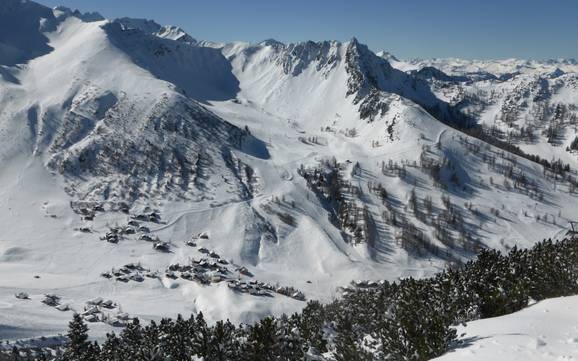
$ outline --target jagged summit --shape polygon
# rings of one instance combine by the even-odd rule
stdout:
[[[45,31],[50,31],[54,30],[57,23],[51,9],[30,1],[18,0],[8,0],[0,2],[0,65],[14,65],[19,63],[23,63],[33,58],[50,52],[52,48],[48,44],[48,40],[44,34]]]
[[[400,61],[396,56],[389,52],[383,50],[378,52],[377,51],[376,55],[387,60],[391,62],[398,62]]]
[[[258,43],[258,45],[266,46],[279,47],[284,47],[285,45],[285,44],[281,42],[271,38],[270,39],[266,39]]]
[[[101,21],[106,19],[102,15],[97,12],[92,12],[82,13],[77,9],[73,10],[67,7],[62,6],[58,6],[53,9],[57,18],[60,17],[74,16],[86,22]]]
[[[124,17],[124,18],[115,19],[114,22],[119,23],[125,29],[137,29],[145,33],[157,36],[163,38],[193,44],[197,43],[197,40],[192,37],[179,27],[171,25],[162,26],[154,21],[153,20],[133,18]]]

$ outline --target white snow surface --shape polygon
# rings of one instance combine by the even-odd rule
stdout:
[[[459,327],[458,332],[463,343],[460,347],[434,360],[437,361],[482,361],[499,361],[504,360],[519,361],[570,361],[578,359],[578,296],[544,300],[515,313],[499,317],[470,322],[464,327]]]
[[[39,302],[45,293],[54,293],[76,311],[95,296],[113,300],[120,306],[108,313],[124,312],[147,320],[202,311],[209,321],[228,318],[235,322],[251,322],[264,316],[298,311],[306,303],[274,292],[273,297],[258,297],[230,290],[225,283],[203,285],[190,281],[165,277],[125,283],[102,278],[99,274],[132,262],[162,274],[169,264],[201,258],[200,246],[213,250],[236,266],[247,267],[257,280],[301,289],[307,298],[330,301],[352,280],[428,276],[443,268],[449,260],[465,260],[474,255],[460,247],[455,250],[435,239],[431,223],[418,220],[406,205],[413,188],[420,199],[431,195],[435,209],[442,209],[441,195],[447,195],[462,212],[466,229],[483,245],[505,250],[514,245],[529,246],[544,238],[561,236],[578,203],[577,195],[568,195],[566,184],[553,185],[537,164],[514,156],[512,161],[545,195],[541,202],[504,184],[504,177],[481,160],[484,154],[498,155],[500,151],[484,144],[474,153],[465,144],[477,141],[441,123],[422,108],[440,101],[422,84],[361,47],[357,41],[289,44],[275,42],[218,44],[191,40],[180,29],[134,19],[104,20],[60,8],[52,10],[17,0],[7,0],[6,6],[0,5],[0,18],[17,10],[28,30],[0,40],[0,63],[0,256],[0,339],[21,339],[64,333],[72,312],[61,312]],[[329,211],[297,172],[300,167],[313,167],[334,156],[343,166],[344,179],[363,191],[360,195],[347,194],[371,214],[375,244],[355,244],[329,220]],[[84,221],[69,206],[74,201],[129,202],[133,214],[148,206],[161,212],[162,224],[147,223],[152,235],[171,243],[171,253],[160,253],[133,235],[115,245],[99,240],[113,225],[126,225],[130,216],[114,210],[96,214],[94,221]],[[399,229],[382,221],[383,204],[377,195],[368,189],[369,182],[385,186],[396,209],[421,230],[442,253],[417,255],[399,244]],[[441,173],[447,189],[436,187],[428,174],[413,166],[427,147],[428,157],[452,161]],[[352,93],[352,76],[346,62],[348,50],[358,51],[366,80]],[[370,119],[360,116],[360,106],[369,95],[388,106]],[[407,178],[381,174],[382,162],[406,163]],[[99,322],[90,326],[97,338],[111,328]],[[184,242],[205,231],[209,239],[198,239],[196,249]],[[29,293],[30,301],[14,298],[17,292]],[[536,222],[536,216],[546,215],[557,221]],[[448,183],[450,171],[458,175],[458,184]],[[476,212],[465,210],[464,202],[471,202]],[[251,134],[238,142],[246,126]],[[7,34],[4,23],[0,22],[0,34]],[[363,171],[351,173],[356,162]],[[576,165],[575,154],[566,158]],[[92,233],[80,232],[86,226]]]

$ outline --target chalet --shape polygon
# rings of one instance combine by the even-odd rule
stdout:
[[[136,232],[134,228],[132,227],[126,227],[123,229],[123,233],[126,234],[135,234]]]
[[[52,294],[46,294],[45,293],[44,298],[41,302],[49,306],[55,307],[56,306],[60,304],[60,297],[56,295]]]
[[[107,300],[102,301],[101,306],[105,308],[110,309],[115,308],[116,305],[115,304],[112,300],[109,299]]]
[[[89,305],[97,306],[101,304],[102,304],[103,300],[102,298],[98,297],[96,298],[95,298],[86,302],[88,306]]]
[[[132,217],[136,220],[143,221],[148,221],[148,216],[144,214],[139,214]]]
[[[236,269],[236,271],[243,275],[250,277],[253,277],[253,274],[245,267],[240,267]]]
[[[68,304],[61,304],[63,305],[59,305],[55,307],[58,311],[65,312],[70,310],[70,308]]]
[[[154,241],[153,238],[146,234],[142,234],[141,236],[140,234],[139,240],[150,242],[153,242]]]
[[[144,277],[139,273],[135,273],[129,276],[130,280],[137,282],[142,282],[144,281]]]
[[[153,244],[153,249],[163,252],[168,252],[170,251],[170,247],[169,243],[161,241],[158,241]]]
[[[120,320],[116,319],[112,318],[114,319],[109,320],[108,324],[111,326],[116,327],[125,327],[126,325],[126,323]]]
[[[178,263],[173,263],[168,266],[168,269],[171,271],[179,271],[180,269],[180,264]]]
[[[91,314],[89,315],[83,316],[83,319],[87,322],[92,323],[99,322],[100,319],[99,318],[96,314]]]
[[[120,313],[116,315],[116,318],[120,320],[125,321],[129,320],[130,316],[126,313]]]
[[[26,300],[30,299],[29,295],[28,294],[24,292],[20,292],[20,293],[15,294],[15,296],[17,299]]]

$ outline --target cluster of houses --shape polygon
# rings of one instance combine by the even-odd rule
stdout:
[[[126,283],[130,281],[138,282],[142,282],[147,278],[158,278],[158,274],[144,268],[139,264],[134,263],[130,263],[123,266],[118,269],[113,269],[110,271],[101,273],[101,276],[108,279],[113,279],[117,281]]]
[[[292,287],[277,286],[267,283],[255,280],[248,281],[236,280],[231,279],[227,281],[228,287],[234,291],[242,293],[247,293],[254,296],[263,296],[272,297],[272,293],[280,294],[297,300],[304,301],[306,300],[305,295],[300,291]]]
[[[140,239],[143,237],[148,237],[152,242],[153,238],[149,236],[150,229],[146,226],[140,225],[140,223],[134,220],[130,220],[125,226],[118,226],[110,227],[109,229],[101,239],[101,240],[105,240],[110,243],[118,243],[124,236],[137,234],[137,232],[141,233]]]
[[[81,220],[85,221],[93,221],[97,212],[104,212],[105,210],[103,204],[94,202],[71,202],[70,205],[73,211],[81,216]],[[85,225],[79,228],[79,231],[85,233],[90,233],[93,231],[89,226]]]
[[[68,304],[62,304],[61,302],[61,298],[58,296],[54,294],[45,294],[44,297],[41,302],[48,306],[52,307],[58,310],[63,312],[71,310]]]
[[[70,205],[73,211],[81,216],[82,219],[86,221],[90,221],[94,220],[94,218],[97,212],[105,212],[104,204],[97,202],[83,202],[79,201],[77,202],[71,202]]]
[[[300,301],[305,301],[306,299],[304,293],[292,287],[286,286],[280,286],[275,289],[278,294],[284,295]]]
[[[125,237],[125,236],[132,235],[139,233],[138,240],[142,241],[151,242],[154,250],[161,252],[170,252],[171,247],[169,242],[162,241],[157,237],[153,237],[150,233],[150,229],[146,226],[139,223],[136,219],[140,219],[147,218],[147,222],[160,222],[160,216],[155,211],[147,215],[145,214],[139,214],[129,221],[126,226],[119,226],[111,227],[101,239],[101,240],[105,240],[110,243],[117,243]]]
[[[306,300],[304,293],[292,287],[280,286],[271,285],[271,284],[255,280],[248,281],[236,280],[232,279],[227,281],[229,288],[237,292],[246,293],[255,296],[265,296],[272,297],[272,293],[280,294],[297,300],[304,301]]]
[[[276,293],[299,300],[305,301],[305,295],[300,291],[291,287],[276,286],[256,280],[242,280],[243,276],[251,278],[254,275],[245,267],[236,267],[233,271],[229,262],[219,256],[216,252],[201,247],[197,250],[206,256],[199,259],[193,259],[190,264],[185,265],[177,263],[169,265],[164,274],[166,278],[175,279],[183,279],[197,282],[204,285],[226,281],[229,288],[234,291],[242,293],[247,293],[254,296],[267,296],[271,297],[272,293]]]
[[[196,282],[202,285],[208,285],[216,283],[225,282],[231,290],[242,293],[246,293],[255,296],[271,296],[275,293],[303,301],[305,300],[305,295],[300,291],[292,287],[285,287],[273,285],[255,280],[243,280],[243,277],[249,278],[253,276],[246,267],[232,267],[228,261],[222,258],[215,252],[202,247],[198,250],[206,256],[198,259],[192,259],[188,264],[174,263],[169,265],[163,273],[153,272],[143,267],[139,264],[131,263],[125,265],[117,269],[102,273],[101,276],[105,278],[122,282],[143,282],[146,278],[157,279],[163,276],[167,278],[175,280],[179,279]]]
[[[207,285],[213,283],[218,283],[232,277],[232,273],[227,266],[229,262],[221,258],[214,252],[210,252],[206,249],[206,253],[210,258],[193,259],[190,264],[186,265],[175,263],[168,266],[164,273],[165,277],[172,279],[176,279],[179,278],[200,283],[200,284]]]
[[[130,319],[130,316],[126,313],[120,311],[118,305],[111,300],[105,300],[99,297],[89,301],[84,305],[83,310],[80,314],[86,322],[94,323],[95,322],[103,322],[115,327],[124,327]],[[114,309],[118,310],[113,316],[109,312]]]
[[[24,292],[20,292],[16,294],[15,293],[15,297],[18,299],[25,300],[29,300],[30,298],[28,294]]]
[[[274,293],[304,301],[306,296],[300,291],[292,287],[285,287],[273,285],[255,280],[245,280],[254,276],[246,267],[234,267],[230,262],[223,258],[216,252],[197,245],[198,241],[210,239],[207,233],[200,233],[184,243],[188,246],[195,247],[202,256],[197,259],[192,258],[187,264],[176,263],[170,264],[163,272],[153,271],[143,268],[140,264],[130,263],[119,268],[100,274],[105,278],[121,282],[143,282],[146,278],[157,279],[164,277],[175,280],[179,279],[196,282],[202,285],[209,285],[215,283],[226,282],[231,290],[256,296],[267,296],[272,297]],[[147,230],[142,229],[137,220],[133,219],[124,227],[111,228],[104,238],[109,242],[109,238],[120,237],[126,234],[132,234],[131,230],[127,233],[127,229],[136,229],[143,233],[139,236],[139,240],[151,242],[156,250],[170,252],[170,244],[159,240],[158,237],[153,238]]]
[[[359,280],[355,280],[350,282],[352,283],[348,286],[342,287],[340,287],[340,290],[343,296],[347,296],[348,294],[352,293],[356,290],[365,289],[369,289],[367,290],[374,289],[380,287],[385,284],[386,281],[379,281]]]
[[[228,287],[234,291],[243,293],[247,293],[254,296],[265,296],[272,297],[272,292],[275,292],[275,287],[267,283],[260,282],[256,280],[246,281],[232,279],[227,281]]]
[[[105,240],[110,243],[117,243],[122,240],[124,236],[131,235],[140,234],[139,239],[142,240],[153,242],[153,248],[160,251],[169,251],[169,244],[165,242],[161,242],[157,239],[153,239],[149,234],[150,230],[147,226],[139,224],[142,222],[161,223],[161,216],[159,211],[146,207],[143,211],[136,214],[131,215],[127,225],[111,227],[100,240]],[[97,212],[104,212],[105,208],[104,203],[82,201],[70,202],[71,209],[76,213],[80,215],[83,221],[93,221]],[[111,211],[123,212],[121,213],[130,214],[130,208],[125,202],[106,204]],[[77,230],[85,233],[93,233],[89,223],[86,223]]]
[[[205,232],[195,235],[189,240],[185,242],[186,244],[187,245],[193,247],[197,247],[197,241],[200,240],[205,240],[209,239],[209,235]]]
[[[133,219],[128,222],[126,226],[120,226],[110,227],[108,231],[99,239],[116,244],[126,236],[140,233],[138,240],[152,243],[154,249],[161,252],[170,252],[170,243],[162,241],[157,237],[151,236],[150,229],[146,226],[142,225],[137,221]]]
[[[98,297],[94,299],[87,301],[83,307],[83,310],[79,313],[86,322],[103,322],[116,327],[124,327],[130,319],[129,315],[120,311],[118,304],[111,300]],[[73,310],[68,303],[62,303],[62,298],[55,294],[45,294],[40,302],[59,311],[65,312]],[[15,297],[22,300],[29,300],[30,298],[28,294],[24,292],[16,293]],[[115,309],[118,311],[112,317],[106,310],[110,311]]]
[[[145,211],[132,216],[133,219],[137,221],[156,223],[161,223],[161,216],[159,212],[155,210],[151,210],[147,208]]]

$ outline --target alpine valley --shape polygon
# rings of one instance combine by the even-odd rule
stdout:
[[[51,9],[27,0],[0,0],[0,290],[0,339],[13,341],[65,334],[72,314],[97,305],[85,317],[96,340],[135,317],[145,321],[202,312],[209,323],[227,319],[234,323],[252,323],[266,316],[300,311],[310,299],[326,303],[355,288],[373,287],[383,280],[430,276],[447,267],[459,267],[487,247],[506,252],[515,246],[524,248],[548,238],[562,238],[578,215],[578,64],[574,59],[524,60],[399,59],[386,52],[374,52],[354,38],[346,42],[331,41],[285,44],[277,41],[221,43],[198,40],[177,26],[162,26],[150,20],[123,18],[109,21],[96,13],[85,14],[62,7]]]

